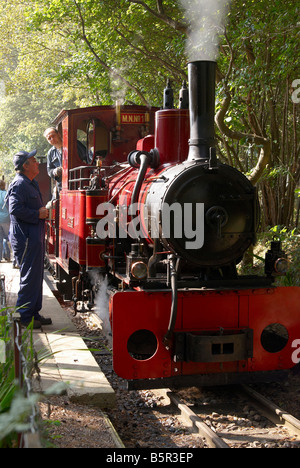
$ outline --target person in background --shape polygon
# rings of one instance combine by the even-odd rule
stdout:
[[[52,146],[48,152],[47,157],[47,170],[49,177],[56,181],[56,185],[58,192],[58,196],[54,197],[59,199],[59,194],[62,189],[62,159],[63,143],[61,135],[55,127],[48,127],[43,134],[46,139]],[[85,163],[87,163],[87,150],[85,146],[81,142],[77,140],[77,152],[80,159]]]
[[[39,173],[39,164],[35,157],[36,150],[29,153],[25,151],[21,151],[16,154],[13,159],[15,169],[17,174],[13,181],[9,186],[6,198],[8,205],[11,222],[10,227],[9,238],[14,255],[20,269],[20,287],[16,306],[20,312],[21,318],[21,324],[26,327],[33,321],[33,328],[37,329],[44,325],[50,325],[53,321],[49,318],[44,318],[40,313],[42,308],[45,248],[45,220],[48,216],[48,210],[44,207],[38,183],[34,179]]]
[[[47,170],[49,177],[56,181],[56,186],[59,193],[62,188],[62,139],[59,133],[55,127],[50,127],[45,130],[44,135],[46,139],[52,146],[47,155]]]
[[[6,261],[10,261],[10,252],[7,241],[8,240],[8,236],[10,220],[8,211],[7,207],[5,203],[5,198],[7,193],[5,189],[5,184],[4,180],[0,180],[0,262],[4,258]]]

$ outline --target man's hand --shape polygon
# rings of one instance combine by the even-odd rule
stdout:
[[[55,177],[61,177],[62,175],[62,167],[56,167],[58,168],[54,169],[53,173]]]
[[[42,206],[39,210],[39,219],[44,219],[48,218],[49,214],[49,210],[47,208],[43,207]]]

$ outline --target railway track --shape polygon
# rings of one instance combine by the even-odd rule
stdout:
[[[259,445],[259,441],[270,447],[275,444],[287,447],[300,447],[300,420],[299,420],[247,385],[242,385],[235,388],[236,395],[244,404],[244,400],[249,401],[249,405],[253,406],[258,412],[255,419],[259,420],[261,415],[270,421],[274,427],[257,429],[257,427],[249,427],[248,418],[240,418],[239,426],[231,424],[230,430],[225,434],[215,428],[217,424],[213,425],[212,421],[217,423],[220,418],[224,421],[228,416],[228,405],[226,409],[227,417],[225,411],[221,417],[219,412],[213,411],[207,414],[206,423],[199,415],[199,406],[185,404],[176,393],[169,391],[167,394],[172,404],[176,406],[184,419],[192,431],[197,432],[199,436],[203,437],[210,448],[228,448],[240,446],[247,446],[251,439],[257,438],[257,445]],[[234,414],[238,410],[234,407]],[[245,406],[243,411],[247,411]],[[229,403],[227,399],[225,403]]]
[[[127,391],[124,382],[115,375],[112,368],[111,357],[109,351],[100,351],[95,356],[100,366],[117,393],[118,408],[107,413],[126,447],[171,448],[177,447],[192,448],[260,448],[300,448],[300,421],[249,386],[244,385],[232,387],[219,387],[211,388],[175,390]],[[92,314],[88,315],[79,314],[75,320],[83,320],[88,324],[92,319]]]
[[[128,392],[124,381],[113,372],[111,354],[99,327],[95,314],[91,313],[73,315],[73,309],[69,305],[69,313],[82,336],[88,337],[87,346],[100,349],[94,353],[97,362],[117,393],[117,407],[107,412],[109,418],[114,426],[126,448],[272,448],[300,448],[300,421],[259,393],[252,388],[247,386],[204,388],[200,389],[192,388],[181,390],[148,390]],[[299,388],[300,376],[298,376],[294,385],[296,393]],[[289,397],[288,389],[282,388],[282,395]]]

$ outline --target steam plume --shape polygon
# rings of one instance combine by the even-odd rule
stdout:
[[[216,61],[219,54],[219,36],[223,33],[226,18],[229,8],[230,0],[180,0],[182,6],[185,10],[187,19],[189,24],[189,32],[187,44],[187,50],[190,61],[203,60],[207,60]]]
[[[111,340],[112,332],[109,319],[109,297],[107,292],[108,286],[108,280],[106,276],[101,282],[95,300],[96,308],[95,312],[102,321],[102,328],[110,346],[112,345]]]

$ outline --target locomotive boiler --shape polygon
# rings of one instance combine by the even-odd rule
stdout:
[[[213,384],[274,380],[296,364],[295,352],[300,334],[299,304],[300,288],[275,287],[275,277],[286,272],[287,260],[279,242],[274,241],[265,261],[265,276],[240,276],[237,267],[248,248],[255,243],[259,222],[259,203],[256,189],[243,174],[217,159],[214,123],[215,105],[215,62],[199,61],[188,64],[189,91],[185,84],[180,92],[180,108],[174,109],[171,88],[165,88],[164,108],[155,112],[155,131],[140,139],[125,163],[116,167],[112,164],[105,168],[99,161],[86,187],[77,186],[76,195],[81,197],[81,232],[77,239],[86,242],[80,261],[72,257],[70,239],[74,235],[75,223],[66,223],[67,216],[66,207],[75,191],[63,189],[61,197],[60,255],[65,260],[56,259],[65,271],[64,279],[72,277],[74,300],[92,304],[105,284],[108,297],[108,309],[101,312],[105,331],[111,337],[114,371],[126,380],[130,389]]]

